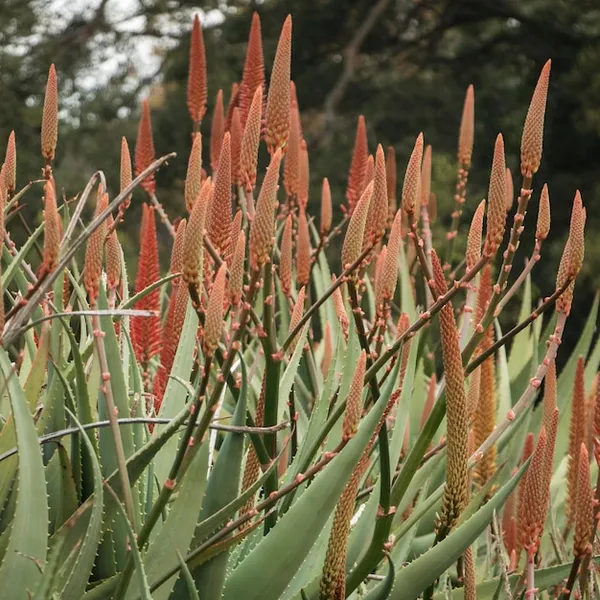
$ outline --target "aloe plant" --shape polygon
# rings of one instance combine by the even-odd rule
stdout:
[[[459,131],[457,189],[446,241],[431,233],[436,204],[431,181],[432,148],[418,135],[397,197],[396,153],[379,145],[370,156],[365,117],[358,120],[341,220],[334,224],[336,193],[323,178],[319,219],[314,222],[309,194],[309,158],[295,88],[290,80],[292,18],[286,18],[274,59],[267,97],[259,19],[254,15],[242,83],[226,111],[219,91],[211,131],[209,161],[202,154],[208,84],[201,23],[193,21],[187,101],[193,134],[181,214],[167,214],[157,196],[154,173],[176,155],[155,156],[149,103],[144,100],[132,166],[127,139],[120,140],[121,174],[94,173],[74,206],[62,202],[52,169],[58,137],[58,79],[51,65],[41,121],[43,177],[18,191],[17,138],[11,133],[0,177],[3,251],[0,368],[0,580],[6,598],[83,598],[365,599],[570,597],[573,591],[594,598],[598,587],[594,545],[600,487],[591,484],[600,456],[600,344],[592,345],[598,298],[575,348],[558,374],[555,360],[573,300],[575,281],[584,257],[585,209],[578,191],[556,281],[538,301],[532,297],[530,277],[550,228],[550,190],[541,182],[534,255],[518,275],[512,271],[529,204],[537,200],[550,62],[543,67],[525,122],[521,150],[522,184],[515,199],[501,134],[496,138],[488,197],[477,205],[469,231],[461,221],[473,151],[475,90],[469,85]],[[132,201],[143,203],[137,278],[133,281],[117,234]],[[43,223],[19,249],[9,239],[19,200],[39,197],[43,187]],[[168,274],[158,269],[157,226],[174,237]],[[506,304],[521,301],[519,321],[503,333],[499,317]],[[454,240],[459,233],[468,237],[464,263],[456,261]],[[262,139],[270,156],[266,172],[256,165]],[[81,216],[95,194],[95,209],[90,221]],[[333,248],[342,245],[339,274]],[[43,233],[40,263],[33,251]],[[110,190],[118,179],[120,192],[111,199]]]

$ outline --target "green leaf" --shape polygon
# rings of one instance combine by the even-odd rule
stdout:
[[[63,445],[59,444],[56,451],[46,467],[46,477],[48,494],[50,526],[51,532],[58,530],[63,524],[77,509],[77,493],[72,473],[72,469],[68,454]]]
[[[186,586],[187,596],[189,600],[201,600],[196,589],[194,581],[189,569],[186,563],[178,550],[176,550],[177,556],[180,564],[181,570],[183,576],[183,580]]]
[[[399,263],[400,275],[399,282],[400,286],[401,306],[403,312],[407,313],[409,320],[411,323],[415,321],[417,317],[412,284],[410,277],[410,272],[404,248],[404,244],[400,244],[400,259]]]
[[[0,568],[0,579],[3,583],[2,594],[8,598],[25,598],[27,590],[34,591],[41,578],[40,569],[44,569],[47,553],[48,525],[48,507],[44,469],[35,427],[24,394],[7,353],[0,347],[0,368],[9,398],[13,416],[18,450],[17,499],[10,537],[4,558]]]
[[[380,399],[362,421],[356,435],[324,469],[269,533],[258,544],[238,567],[230,574],[225,586],[223,600],[234,600],[240,598],[247,600],[277,600],[288,585],[317,539],[334,508],[348,480],[378,424],[393,387],[387,384]]]
[[[434,583],[438,577],[454,563],[485,529],[491,521],[495,510],[501,507],[515,487],[528,466],[528,460],[511,479],[480,509],[469,519],[455,530],[444,540],[398,571],[393,591],[390,598],[394,600],[408,600],[415,599]]]
[[[37,238],[43,230],[44,224],[42,223],[34,230],[25,243],[20,249],[16,256],[12,257],[7,247],[3,244],[3,250],[4,258],[7,259],[8,266],[3,271],[1,281],[2,279],[2,289],[6,290],[11,283],[16,274],[23,276],[21,271],[22,267],[22,263],[35,243]]]
[[[310,326],[310,322],[305,325],[297,339],[295,348],[291,358],[280,380],[279,387],[279,398],[286,401],[279,402],[278,413],[278,422],[282,422],[284,417],[284,412],[287,405],[287,400],[293,385],[304,350],[304,346],[307,334]]]
[[[390,597],[394,583],[395,577],[395,568],[389,554],[385,554],[388,565],[388,571],[383,582],[367,594],[364,598],[366,600],[385,600]]]
[[[514,381],[522,370],[527,368],[529,362],[532,356],[533,346],[533,340],[531,336],[531,324],[514,337],[511,347],[508,360],[508,367],[510,380]],[[526,279],[521,306],[517,322],[519,323],[523,321],[530,315],[532,308],[531,306],[532,302],[531,281],[529,274]]]

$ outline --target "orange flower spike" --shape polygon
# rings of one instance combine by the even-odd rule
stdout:
[[[207,86],[206,63],[205,52],[202,27],[197,14],[194,19],[191,37],[189,60],[188,82],[187,91],[187,104],[190,116],[195,125],[199,125],[205,113],[207,100]]]
[[[590,478],[590,465],[588,452],[583,442],[579,448],[575,512],[574,555],[579,558],[591,554],[594,529],[594,500]]]
[[[219,164],[219,160],[223,138],[225,131],[225,121],[223,101],[223,94],[222,89],[219,89],[217,93],[212,120],[211,125],[210,148],[210,157],[211,167],[213,174],[217,169]]]
[[[347,338],[348,332],[349,322],[344,304],[340,287],[337,287],[332,295],[332,299],[336,315],[341,327],[345,337]],[[332,275],[332,281],[335,281],[335,277]]]
[[[238,83],[234,82],[231,87],[230,96],[226,112],[225,113],[224,131],[230,131],[233,117],[233,113],[234,109],[239,107],[239,88]]]
[[[543,533],[547,516],[550,498],[550,487],[553,474],[553,469],[555,445],[559,418],[559,409],[555,407],[548,421],[548,427],[544,424],[543,426],[547,432],[547,437],[544,464],[544,477],[541,487],[541,500],[537,507],[537,512],[536,516],[538,529],[540,533],[540,538]]]
[[[366,354],[364,350],[360,354],[358,361],[346,400],[346,407],[342,427],[342,440],[347,441],[351,439],[356,433],[359,425],[362,411],[362,398],[363,382],[366,365]]]
[[[368,156],[368,145],[366,123],[363,115],[359,115],[358,119],[355,139],[351,164],[348,177],[348,181],[346,193],[346,197],[348,204],[348,211],[351,215],[359,201],[365,187],[365,175]]]
[[[292,33],[292,17],[288,15],[282,28],[271,73],[270,83],[267,100],[265,123],[265,140],[270,154],[274,154],[277,148],[284,149],[288,140],[290,124],[290,80]]]
[[[232,221],[231,182],[231,148],[230,133],[226,132],[224,137],[217,171],[215,176],[213,197],[208,225],[208,229],[209,237],[222,256],[225,253],[230,236]]]
[[[321,198],[321,208],[320,229],[320,233],[322,237],[327,235],[331,228],[332,222],[332,203],[330,186],[327,178],[324,178],[322,183]]]
[[[50,179],[46,181],[44,189],[44,234],[43,257],[42,265],[41,269],[44,274],[48,274],[56,268],[60,252],[61,231],[60,222],[57,206],[56,193],[54,187],[54,181]]]
[[[51,64],[49,70],[43,108],[41,130],[41,147],[42,155],[48,163],[54,160],[58,137],[58,92],[56,72],[54,64]]]
[[[373,183],[371,182],[365,189],[352,214],[345,237],[341,254],[342,266],[345,268],[357,260],[362,250],[366,221],[373,190]]]
[[[584,376],[585,364],[584,358],[580,356],[577,363],[572,396],[572,409],[569,433],[568,456],[567,485],[567,500],[565,504],[566,511],[569,522],[575,521],[575,515],[577,492],[577,486],[579,451],[580,446],[585,440],[586,409]]]
[[[384,235],[386,231],[388,212],[388,204],[385,159],[383,147],[378,145],[376,153],[376,160],[373,181],[373,193],[369,208],[366,227],[367,229],[363,245],[369,243],[376,244]]]
[[[199,131],[193,135],[193,142],[191,151],[189,156],[184,191],[184,195],[186,207],[189,214],[192,210],[193,204],[200,192],[202,185],[202,139]]]
[[[374,175],[374,168],[375,170],[374,162],[374,158],[372,154],[369,154],[366,165],[365,169],[364,184],[366,185],[373,181]]]
[[[242,182],[248,192],[255,187],[257,170],[258,150],[260,140],[261,124],[262,86],[259,86],[256,90],[249,110],[242,139],[240,162],[240,174]]]
[[[467,393],[467,411],[470,419],[474,417],[479,402],[480,394],[481,372],[481,366],[475,368],[469,377],[469,385]]]
[[[324,381],[326,381],[333,359],[333,355],[334,351],[331,328],[331,324],[327,321],[324,327],[323,340],[324,350],[321,365],[321,373]]]
[[[446,380],[447,415],[447,452],[446,481],[441,512],[438,524],[443,532],[451,529],[464,508],[468,497],[468,422],[464,378],[459,341],[459,337],[453,310],[451,303],[446,303],[439,314],[443,361]],[[435,284],[439,295],[446,293],[447,286],[441,264],[434,249],[431,254]]]
[[[283,176],[283,180],[284,188],[288,197],[298,195],[300,183],[300,145],[301,141],[300,126],[298,108],[292,103],[290,106],[290,130],[289,139],[287,144]]]
[[[104,247],[104,242],[106,235],[106,220],[89,236],[87,244],[84,263],[83,278],[84,285],[88,293],[90,306],[94,307],[97,301],[99,290],[99,284],[102,271],[102,266]],[[94,217],[96,217],[104,211],[108,205],[108,195],[103,192],[100,185],[97,204]]]
[[[118,288],[121,278],[121,247],[118,239],[116,229],[112,228],[113,223],[113,219],[111,215],[107,221],[107,229],[111,230],[105,242],[106,262],[107,288],[110,290],[115,290]]]
[[[208,203],[212,194],[212,182],[210,177],[204,181],[200,194],[194,203],[185,232],[183,245],[181,269],[184,282],[188,285],[192,285],[198,290],[200,283],[200,275],[203,263],[203,234],[204,234]]]
[[[238,240],[239,234],[242,229],[243,222],[242,224],[243,215],[241,210],[237,210],[232,223],[230,239],[228,244],[228,248],[225,256],[228,263],[230,263],[236,247]]]
[[[150,110],[148,100],[142,101],[142,112],[138,127],[135,154],[135,173],[138,177],[155,159],[155,153],[152,130]],[[153,174],[144,179],[140,186],[150,195],[154,194],[155,190],[155,181]]]
[[[555,361],[553,359],[548,368],[544,381],[543,414],[543,422],[548,432],[550,432],[554,410],[557,404],[557,381]]]
[[[380,280],[382,268],[385,258],[387,254],[387,246],[388,245],[384,244],[379,251],[376,260],[374,276],[376,304],[377,308],[380,304],[379,295],[377,291],[380,286]]]
[[[309,193],[310,174],[309,161],[309,157],[305,140],[301,140],[300,144],[299,161],[298,201],[298,205],[306,209],[308,203]]]
[[[409,219],[415,219],[414,213],[420,192],[420,182],[421,168],[423,149],[423,135],[421,132],[417,138],[407,166],[403,185],[402,196],[402,207],[404,212],[408,215]]]
[[[231,306],[239,306],[243,292],[244,262],[245,257],[246,237],[243,230],[239,232],[235,249],[231,261],[230,276],[228,289],[229,291],[229,298]]]
[[[469,85],[466,92],[459,132],[458,157],[458,161],[461,167],[468,170],[471,165],[474,137],[474,90],[473,85]]]
[[[121,140],[120,167],[120,192],[122,192],[132,183],[132,166],[129,148],[126,138],[123,136]],[[132,195],[131,192],[121,205],[119,211],[121,216],[129,206],[131,202]]]
[[[502,241],[505,229],[506,215],[506,170],[503,138],[501,134],[498,134],[495,144],[488,194],[487,209],[487,233],[483,252],[486,257],[493,257],[496,253]]]
[[[278,148],[271,157],[270,163],[263,181],[257,202],[255,216],[251,224],[249,241],[250,257],[250,264],[254,270],[259,270],[270,258],[272,248],[275,223],[275,213],[277,206],[277,192],[280,166],[282,156],[281,149]]]
[[[11,131],[8,139],[4,165],[4,178],[7,192],[12,195],[16,188],[16,177],[17,157],[15,136],[15,132]]]
[[[376,309],[379,310],[379,307],[393,298],[397,284],[398,274],[398,264],[400,253],[401,241],[401,210],[396,213],[390,234],[387,249],[380,272],[375,284]]]
[[[305,296],[306,292],[304,285],[300,290],[298,294],[291,314],[288,334],[294,330],[300,321],[304,313]],[[290,355],[294,352],[297,343],[301,333],[298,333],[289,345],[288,351]]]
[[[547,184],[544,184],[540,198],[535,238],[540,242],[546,239],[550,229],[551,216],[550,209],[550,202],[548,188]]]
[[[506,201],[505,205],[506,209],[506,212],[509,212],[512,208],[514,196],[514,186],[511,171],[507,166],[506,171]]]
[[[243,132],[241,122],[239,109],[234,107],[230,132],[231,134],[231,183],[237,186],[241,184],[241,169],[240,165],[241,155],[241,148]]]
[[[260,87],[264,89],[265,74],[264,67],[260,17],[257,12],[254,12],[251,25],[242,80],[240,85],[239,100],[240,115],[242,126],[245,126],[251,103],[257,88]]]
[[[542,69],[528,110],[524,125],[521,143],[521,172],[523,176],[531,178],[538,170],[541,162],[543,143],[543,135],[546,105],[551,65],[551,61],[549,59]]]
[[[386,153],[386,179],[387,185],[388,207],[389,214],[393,216],[396,212],[397,206],[397,179],[396,156],[394,146],[388,146]]]
[[[423,158],[421,173],[421,206],[428,206],[431,193],[431,181],[432,159],[432,147],[428,144],[425,148]]]
[[[475,264],[479,259],[481,255],[482,234],[483,226],[483,221],[485,210],[485,200],[482,200],[478,206],[473,216],[468,234],[466,253],[466,262],[467,270],[472,269]]]
[[[279,272],[282,289],[285,295],[289,297],[291,293],[292,287],[292,215],[288,214],[285,224],[281,240],[280,255]]]
[[[206,357],[212,356],[217,348],[221,335],[223,323],[223,313],[227,282],[227,263],[223,262],[218,271],[209,296],[202,344],[204,353]]]
[[[308,286],[310,281],[311,261],[311,255],[310,238],[307,217],[305,211],[301,204],[298,217],[298,226],[296,250],[296,274],[298,285],[304,286]]]

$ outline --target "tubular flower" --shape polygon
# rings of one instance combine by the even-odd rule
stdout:
[[[116,229],[112,228],[113,222],[112,216],[107,219],[107,228],[110,232],[107,237],[105,242],[106,264],[107,286],[108,290],[116,290],[119,285],[121,277],[121,247],[118,239]]]
[[[263,181],[257,203],[255,216],[251,224],[249,243],[251,267],[255,270],[259,270],[269,259],[272,247],[275,221],[275,211],[277,207],[277,188],[282,155],[279,147],[271,157],[270,163]]]
[[[56,268],[60,252],[61,230],[60,218],[58,213],[56,195],[54,187],[54,181],[50,179],[46,181],[44,191],[44,234],[43,257],[41,268],[41,273],[48,274]]]
[[[246,237],[243,229],[239,234],[235,250],[232,256],[231,263],[229,285],[228,285],[230,304],[233,306],[238,306],[242,298],[243,286],[244,266]]]
[[[382,146],[378,145],[376,153],[376,158],[374,175],[373,180],[373,192],[366,223],[366,233],[364,237],[363,244],[365,248],[368,243],[376,244],[384,236],[386,229],[388,213],[388,205],[385,160],[384,153]]]
[[[11,194],[15,191],[16,185],[16,175],[17,157],[15,136],[15,132],[11,131],[7,144],[7,146],[4,164],[4,176],[6,188],[8,193]]]
[[[540,199],[536,229],[536,235],[535,233],[536,240],[541,241],[545,240],[549,232],[551,219],[550,208],[550,202],[548,188],[547,184],[544,184],[541,194]]]
[[[304,285],[299,291],[292,313],[290,320],[288,335],[294,330],[300,321],[304,313],[305,293],[306,291]],[[301,333],[298,333],[291,342],[288,349],[289,355],[294,354],[293,353]]]
[[[481,255],[482,234],[483,226],[483,220],[485,209],[485,200],[482,200],[478,206],[473,216],[468,234],[466,253],[466,262],[467,270],[471,270],[475,264],[479,259]]]
[[[148,317],[131,317],[131,333],[132,343],[137,360],[144,365],[159,352],[162,333],[160,317],[160,289],[158,288],[141,298],[133,307],[140,310],[154,311],[156,316]],[[140,292],[157,281],[160,277],[158,249],[154,208],[143,204],[144,212],[140,234],[140,249],[135,288],[135,294]]]
[[[386,175],[388,204],[388,211],[389,215],[395,215],[397,207],[397,182],[396,159],[395,150],[393,146],[388,146],[386,153]]]
[[[215,173],[218,167],[220,154],[223,141],[225,121],[223,102],[223,94],[222,89],[219,89],[217,93],[213,115],[211,126],[210,147],[210,159],[212,172]]]
[[[242,138],[243,134],[239,109],[234,107],[230,132],[231,134],[231,183],[237,186],[241,184],[240,166]]]
[[[588,452],[583,442],[579,451],[577,484],[575,512],[574,555],[580,558],[586,555],[591,554],[594,529],[594,499],[590,479],[590,466]]]
[[[326,381],[332,362],[334,349],[333,348],[333,342],[332,337],[331,326],[329,322],[326,322],[324,327],[323,340],[324,350],[322,359],[321,364],[321,373],[324,381]]]
[[[376,279],[375,293],[376,301],[376,310],[379,312],[381,306],[385,304],[393,298],[397,283],[398,275],[398,265],[400,253],[401,242],[401,211],[397,211],[391,230],[386,254],[379,275]]]
[[[224,137],[218,168],[215,176],[214,189],[208,222],[208,233],[211,240],[221,255],[225,254],[230,237],[232,222],[231,181],[231,157],[230,134],[228,131]]]
[[[297,196],[299,191],[300,177],[300,146],[301,140],[299,115],[298,108],[292,102],[290,106],[290,132],[286,150],[283,178],[284,188],[288,197]]]
[[[122,192],[132,183],[132,167],[129,147],[126,138],[123,136],[121,140],[120,167],[120,192]],[[132,194],[131,192],[121,205],[119,211],[121,216],[129,206],[131,202]]]
[[[357,260],[361,253],[366,222],[373,189],[372,181],[365,189],[352,214],[344,240],[341,257],[343,267],[346,268]]]
[[[50,64],[43,107],[41,131],[41,149],[42,155],[47,162],[51,162],[54,158],[58,137],[58,93],[56,72],[54,64]]]
[[[188,285],[191,285],[198,289],[200,284],[200,274],[203,263],[203,238],[205,227],[208,203],[212,194],[212,182],[209,176],[204,182],[200,194],[195,202],[186,227],[183,245],[182,260],[182,264],[181,269],[184,282]]]
[[[462,363],[458,332],[451,303],[449,301],[441,310],[439,314],[444,370],[446,378],[447,453],[446,480],[441,512],[438,522],[438,533],[443,538],[454,525],[465,506],[468,494],[468,473],[467,469],[468,453],[468,422]],[[448,291],[442,268],[436,253],[432,251],[433,272],[437,291],[441,295]]]
[[[364,116],[360,115],[358,119],[352,159],[348,177],[348,181],[346,193],[346,197],[348,204],[348,212],[352,214],[362,195],[365,185],[365,175],[368,156],[368,148],[367,131]]]
[[[345,337],[347,338],[348,332],[349,322],[344,304],[340,287],[337,287],[332,295],[332,299],[334,307],[335,312]],[[332,276],[332,281],[335,281],[335,276]]]
[[[501,134],[498,134],[495,145],[488,193],[487,212],[487,233],[483,252],[486,257],[493,257],[496,253],[498,248],[502,241],[504,233],[506,217],[506,170],[503,138]]]
[[[320,233],[322,237],[327,235],[331,228],[332,220],[332,203],[330,187],[328,179],[324,178],[322,183],[321,202]]]
[[[87,244],[84,263],[83,278],[84,285],[88,293],[90,306],[95,306],[97,301],[99,290],[99,285],[102,269],[104,242],[106,235],[106,220],[89,236]],[[102,213],[108,206],[108,194],[105,194],[100,186],[98,193],[97,205],[94,216],[96,217]]]
[[[301,140],[300,144],[299,163],[298,201],[298,205],[306,209],[308,203],[309,193],[310,172],[309,163],[309,157],[305,140]]]
[[[240,162],[240,174],[242,183],[248,192],[254,188],[256,181],[258,153],[258,149],[260,140],[261,120],[262,86],[259,86],[256,90],[249,110],[242,139]]]
[[[421,166],[423,150],[423,135],[421,132],[417,138],[407,166],[403,185],[402,196],[402,206],[403,210],[408,216],[411,221],[415,219],[414,213],[420,191],[420,182]]]
[[[510,170],[507,166],[506,171],[506,201],[505,205],[506,209],[506,213],[510,211],[512,207],[514,196],[514,188],[512,175]]]
[[[287,142],[289,134],[290,78],[292,35],[292,18],[289,14],[284,23],[280,36],[272,69],[267,101],[265,124],[265,140],[270,154],[274,154],[277,148],[283,149]]]
[[[362,408],[362,398],[363,382],[366,366],[366,352],[363,350],[360,355],[346,400],[346,407],[342,427],[342,439],[346,441],[352,438],[357,431],[361,416]]]
[[[428,144],[425,148],[423,158],[420,183],[421,185],[421,206],[428,206],[431,193],[431,180],[432,158],[432,147]]]
[[[260,18],[257,12],[253,13],[246,55],[244,69],[240,86],[239,101],[240,114],[242,126],[245,126],[251,103],[257,88],[260,87],[264,90],[264,83],[265,77],[264,68]]]
[[[195,15],[194,19],[191,37],[189,60],[188,82],[187,89],[187,104],[190,116],[193,122],[198,125],[201,122],[206,110],[207,94],[207,81],[205,52],[202,28],[198,15]]]
[[[543,142],[543,134],[547,96],[551,64],[549,59],[542,69],[528,110],[523,130],[521,145],[521,172],[524,177],[530,177],[537,172],[541,162]]]
[[[205,356],[211,356],[217,348],[221,335],[223,323],[223,311],[224,301],[226,297],[227,275],[227,263],[223,262],[218,271],[209,296],[202,343]]]
[[[138,177],[155,159],[155,153],[152,130],[149,102],[145,99],[142,103],[142,112],[138,127],[135,154],[135,173]],[[155,190],[155,180],[153,174],[145,178],[140,185],[150,195],[154,194]]]
[[[579,450],[581,444],[585,442],[585,433],[586,413],[584,374],[585,364],[584,358],[580,356],[577,363],[576,371],[572,396],[572,409],[569,433],[568,456],[567,487],[567,500],[565,505],[568,521],[572,523],[575,519],[575,515],[577,498],[577,484],[578,472]]]
[[[298,228],[296,248],[296,275],[298,284],[302,286],[306,286],[310,283],[311,260],[310,238],[306,214],[304,209],[301,205],[298,218]]]
[[[193,136],[193,143],[189,158],[185,183],[184,194],[185,202],[188,213],[191,213],[193,205],[199,194],[202,186],[202,141],[200,132],[196,132]],[[213,139],[211,136],[211,146]]]
[[[458,160],[462,168],[467,170],[470,168],[473,148],[474,134],[474,90],[473,85],[469,85],[466,92],[459,132]]]

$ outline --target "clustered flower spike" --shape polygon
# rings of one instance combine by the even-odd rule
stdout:
[[[337,287],[334,292],[332,297],[332,301],[334,306],[335,313],[338,320],[342,329],[343,334],[347,339],[348,333],[349,322],[344,303],[340,287]],[[335,281],[335,276],[332,276],[332,282]]]
[[[346,193],[346,197],[348,205],[348,212],[352,214],[362,194],[366,184],[365,181],[366,168],[368,159],[368,147],[366,123],[363,115],[359,115],[358,120],[354,145],[351,164],[348,177],[348,181]]]
[[[360,421],[362,410],[362,397],[363,383],[366,366],[366,354],[363,349],[358,360],[346,401],[346,407],[342,427],[342,440],[350,440],[356,433]]]
[[[187,104],[190,116],[195,125],[199,125],[205,113],[207,98],[207,81],[205,52],[202,28],[198,14],[194,18],[191,38],[189,60],[189,64],[187,94]]]
[[[388,146],[386,153],[386,177],[388,201],[388,212],[390,216],[395,215],[397,208],[397,182],[396,159],[395,150],[393,146]]]
[[[264,90],[264,80],[265,80],[260,18],[257,12],[254,12],[251,25],[242,80],[240,85],[239,98],[238,104],[240,109],[242,126],[245,126],[250,106],[256,91],[260,86]]]
[[[243,132],[241,123],[240,112],[238,108],[234,108],[230,131],[231,137],[231,183],[237,186],[241,184],[240,164],[241,156],[241,148]]]
[[[229,298],[231,306],[238,306],[241,300],[243,293],[244,266],[246,239],[245,232],[241,230],[238,236],[236,245],[231,260],[230,276],[228,290],[229,288]]]
[[[474,90],[473,85],[469,85],[466,92],[459,132],[458,159],[461,167],[468,170],[470,168],[473,148],[474,136]]]
[[[129,147],[126,138],[123,136],[121,140],[120,167],[120,192],[122,192],[132,183],[132,167]],[[120,206],[120,214],[122,215],[131,203],[132,193],[130,193]]]
[[[300,179],[300,146],[301,140],[299,116],[298,108],[292,103],[290,106],[290,132],[286,152],[283,177],[284,188],[288,196],[298,196]]]
[[[54,158],[58,137],[58,93],[56,72],[54,64],[51,64],[49,70],[43,109],[41,131],[41,147],[42,155],[47,162],[51,162]]]
[[[510,168],[507,167],[506,170],[506,204],[505,202],[506,212],[509,212],[511,209],[513,204],[514,194],[514,187],[513,180]]]
[[[11,194],[15,191],[16,185],[16,176],[17,156],[16,149],[15,132],[11,131],[8,139],[4,165],[4,181],[8,193]]]
[[[56,268],[60,252],[61,230],[61,225],[60,218],[58,213],[56,195],[53,178],[46,181],[44,189],[44,234],[43,257],[41,268],[41,273],[48,274]]]
[[[397,283],[398,275],[398,265],[400,253],[400,248],[402,243],[401,236],[401,211],[397,211],[392,227],[387,248],[379,276],[376,279],[375,291],[376,303],[376,310],[379,310],[380,306],[393,298]]]
[[[149,101],[145,99],[142,103],[142,112],[138,127],[137,137],[135,151],[135,173],[138,177],[155,159],[155,153],[152,130]],[[153,174],[145,178],[140,185],[149,195],[153,195],[155,191],[155,180]]]
[[[373,190],[373,183],[370,183],[365,189],[350,219],[343,244],[341,258],[343,267],[345,268],[352,264],[359,258],[363,245],[363,240],[368,212]]]
[[[289,118],[290,114],[289,108],[290,104],[290,80],[292,33],[292,17],[288,15],[282,28],[271,73],[270,84],[268,94],[265,121],[265,139],[268,150],[272,154],[278,149],[284,149],[288,140],[290,122]]]
[[[472,269],[475,264],[479,259],[481,255],[482,234],[483,226],[483,219],[485,211],[485,200],[482,200],[478,206],[473,216],[468,234],[467,241],[466,256],[465,254],[467,270]]]
[[[305,140],[301,140],[300,144],[299,161],[299,171],[298,194],[298,205],[306,209],[308,203],[309,193],[310,172],[309,163],[309,157]]]
[[[432,147],[428,144],[425,148],[423,157],[420,183],[421,185],[421,206],[428,206],[431,193],[431,181],[432,159]]]
[[[590,474],[590,465],[588,452],[584,443],[581,443],[579,450],[577,476],[577,484],[575,504],[575,515],[574,552],[575,556],[581,558],[592,553],[592,545],[594,529],[594,499],[591,487]]]
[[[546,239],[550,229],[551,214],[550,211],[550,202],[548,188],[547,184],[544,184],[540,198],[535,238],[540,242]]]
[[[261,126],[262,87],[260,85],[256,90],[249,110],[242,139],[240,161],[240,173],[241,181],[248,193],[254,188],[256,181],[258,153],[258,149],[260,140]]]
[[[202,343],[205,356],[212,356],[217,348],[221,335],[223,324],[223,313],[224,301],[226,297],[227,275],[227,263],[223,262],[218,271],[209,296]]]
[[[385,160],[383,147],[378,145],[376,153],[375,169],[373,180],[373,192],[366,223],[366,232],[364,237],[363,246],[365,246],[369,243],[375,244],[384,236],[386,229],[388,213],[388,204]]]
[[[321,198],[321,207],[320,230],[321,237],[328,234],[331,228],[332,220],[332,203],[330,186],[327,178],[324,178],[322,183]]]
[[[296,249],[296,276],[298,285],[304,286],[308,286],[310,281],[311,263],[311,256],[310,237],[307,217],[304,208],[300,206],[298,218],[298,227]]]
[[[121,249],[116,230],[113,226],[113,219],[111,215],[107,222],[107,227],[110,232],[107,237],[105,242],[106,264],[107,286],[108,290],[114,291],[118,288],[121,278]]]
[[[287,296],[290,296],[292,288],[292,232],[293,222],[292,215],[288,214],[285,223],[281,239],[280,252],[279,275],[283,293]]]
[[[296,299],[290,319],[289,330],[288,334],[292,332],[296,328],[304,313],[304,309],[306,289],[305,289],[304,285],[300,290]],[[297,344],[300,334],[299,332],[294,338],[288,347],[288,351],[290,355],[293,353]]]
[[[484,248],[484,255],[488,257],[493,257],[497,251],[503,239],[506,219],[506,171],[503,139],[501,134],[498,134],[495,145],[488,192],[487,211],[487,230]]]
[[[423,135],[421,132],[417,138],[406,169],[402,193],[402,208],[410,220],[416,219],[414,213],[419,198],[420,190],[421,167],[423,151]]]
[[[225,252],[230,238],[232,220],[231,181],[231,150],[230,133],[226,132],[224,137],[218,167],[214,180],[214,189],[210,213],[208,223],[208,232],[211,240],[222,256]]]
[[[549,59],[545,64],[540,74],[527,114],[523,130],[521,145],[521,172],[524,177],[530,177],[538,171],[541,162],[543,142],[543,132],[551,63]]]
[[[195,201],[202,187],[202,142],[201,133],[198,132],[193,135],[193,142],[192,147],[188,161],[187,171],[184,190],[184,197],[187,210],[191,212]]]
[[[98,298],[100,278],[102,271],[102,266],[106,233],[106,221],[103,221],[101,225],[92,233],[88,239],[85,256],[83,275],[83,282],[89,297],[89,302],[91,307],[95,306]],[[101,185],[98,190],[97,199],[97,203],[94,218],[98,217],[108,206],[108,194],[104,193]]]
[[[223,101],[223,94],[222,89],[219,89],[217,93],[211,126],[210,145],[210,159],[211,167],[213,174],[217,169],[219,164],[219,160],[225,129],[225,121]]]

